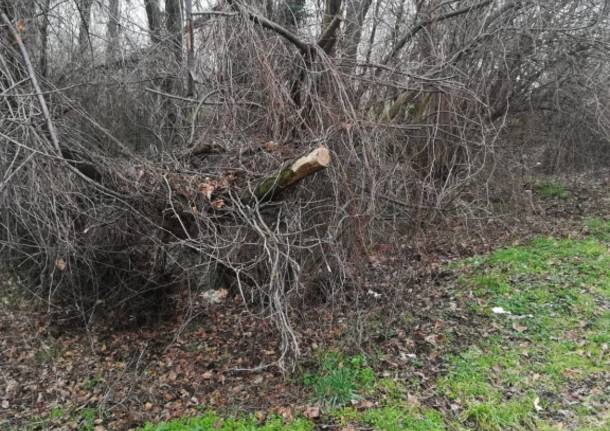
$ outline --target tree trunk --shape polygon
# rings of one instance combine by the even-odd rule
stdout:
[[[342,0],[326,0],[324,13],[323,17],[322,22],[321,34],[325,34],[326,30],[329,28],[335,17],[339,15],[341,10]],[[333,47],[336,45],[336,31],[329,35],[328,46]],[[331,48],[326,54],[332,55],[335,50]]]
[[[120,50],[120,41],[119,37],[120,23],[120,0],[109,0],[109,13],[107,25],[107,35],[106,58],[106,62],[109,64],[117,60]]]
[[[182,27],[181,0],[166,0],[165,4],[166,20],[166,28],[169,34],[167,40],[169,49],[173,55],[177,64],[181,64],[182,60]]]
[[[288,166],[281,169],[269,176],[264,178],[258,182],[253,191],[242,197],[243,201],[248,203],[252,201],[263,201],[270,200],[277,196],[280,192],[294,185],[302,179],[319,171],[327,167],[331,161],[330,154],[326,146],[321,146],[308,154],[299,158]]]
[[[93,0],[80,0],[78,3],[78,8],[80,19],[78,42],[79,57],[82,59],[83,58],[88,47],[90,47],[90,41],[89,32],[90,26],[91,12]]]
[[[377,1],[374,11],[373,21],[371,30],[368,42],[367,50],[365,58],[365,62],[368,63],[370,62],[376,37],[377,29],[379,23],[380,9],[381,1]]]
[[[180,77],[182,70],[180,69],[182,65],[182,21],[181,0],[166,0],[165,3],[166,26],[167,36],[164,41],[168,54],[173,58],[174,62],[168,61],[168,71],[171,71],[172,76],[165,78],[162,84],[163,91],[169,94],[181,94],[183,86],[181,80],[176,80],[176,77]],[[178,121],[179,119],[178,113],[179,109],[166,98],[167,122],[168,130],[173,131],[179,127]],[[175,135],[172,133],[165,141],[171,145],[175,144]]]
[[[193,28],[192,5],[192,0],[185,0],[186,29],[186,47],[187,53],[186,76],[187,85],[186,92],[187,97],[193,96],[194,92],[193,67],[194,69],[194,33]]]
[[[344,43],[343,56],[345,60],[344,69],[347,73],[352,73],[355,69],[357,61],[358,48],[361,39],[364,20],[370,7],[372,0],[348,0],[346,7],[346,20],[344,34]]]
[[[144,0],[146,14],[148,23],[150,38],[152,43],[155,44],[159,43],[161,39],[161,16],[159,4],[159,0]]]
[[[42,77],[45,78],[48,76],[48,36],[49,20],[48,16],[50,8],[50,4],[51,0],[44,0],[43,5],[43,9],[41,14],[40,33],[40,47],[39,68],[39,72]]]

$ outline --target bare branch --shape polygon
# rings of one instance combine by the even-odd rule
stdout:
[[[441,22],[485,7],[493,3],[493,0],[486,0],[481,2],[446,14],[441,16],[428,19],[418,23],[399,39],[392,51],[387,54],[380,62],[380,63],[385,65],[398,55],[398,54],[407,43],[420,31],[434,23]]]
[[[31,81],[34,88],[46,122],[48,131],[54,147],[58,154],[61,154],[58,136],[47,105],[33,67],[28,53],[20,36],[13,25],[10,20],[4,12],[0,12],[1,17],[3,21],[8,28],[11,34],[15,40],[19,48],[28,72]]]

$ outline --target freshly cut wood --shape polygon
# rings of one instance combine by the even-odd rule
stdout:
[[[287,167],[281,169],[272,175],[264,178],[258,182],[252,194],[241,199],[248,202],[254,199],[261,201],[270,200],[280,192],[292,186],[302,179],[319,171],[329,166],[331,159],[329,151],[327,147],[322,145],[310,153],[301,157],[293,162]]]

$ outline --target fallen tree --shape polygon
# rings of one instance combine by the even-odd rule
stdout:
[[[294,185],[304,178],[315,173],[328,166],[331,160],[328,148],[324,146],[320,146],[319,148],[297,159],[286,167],[279,170],[273,174],[258,181],[252,193],[246,193],[242,199],[246,202],[251,202],[253,198],[258,201],[263,201],[274,198],[281,192]]]

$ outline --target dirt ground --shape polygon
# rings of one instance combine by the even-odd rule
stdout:
[[[225,413],[285,411],[289,407],[295,414],[307,407],[307,396],[297,376],[311,361],[315,351],[330,349],[384,353],[382,361],[374,366],[377,372],[415,376],[423,388],[444,370],[444,358],[476,335],[477,322],[457,305],[447,289],[453,276],[447,265],[450,261],[488,251],[501,245],[522,242],[541,233],[575,237],[582,234],[584,218],[610,215],[610,172],[561,180],[569,194],[568,199],[536,196],[532,215],[497,215],[475,218],[447,217],[415,239],[406,240],[403,244],[382,245],[368,260],[370,271],[361,286],[336,303],[310,306],[294,312],[303,356],[296,373],[285,374],[275,366],[278,356],[275,327],[264,317],[246,311],[240,298],[228,297],[216,305],[195,297],[189,312],[159,326],[114,332],[97,328],[88,332],[78,328],[60,330],[48,325],[44,310],[36,310],[15,292],[14,281],[4,276],[0,299],[0,429],[82,429],[83,416],[94,415],[94,430],[125,430],[142,425],[145,421],[166,419],[198,413],[202,406]],[[430,390],[420,401],[434,408],[450,408]],[[405,356],[407,350],[422,360],[415,366]],[[452,334],[450,342],[444,342],[437,334]],[[397,330],[396,320],[401,319],[401,329]],[[405,315],[410,316],[405,327]]]

